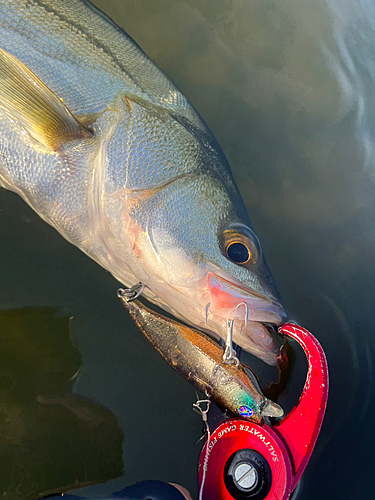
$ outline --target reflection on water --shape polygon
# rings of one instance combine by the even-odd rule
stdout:
[[[0,439],[0,474],[1,496],[4,500],[23,499],[34,499],[49,492],[63,491],[92,483],[101,482],[122,474],[121,448],[123,437],[122,431],[115,417],[105,408],[80,396],[70,394],[69,386],[80,366],[80,355],[71,343],[69,331],[69,319],[48,308],[25,308],[16,310],[3,311],[0,315],[0,414],[1,418]]]
[[[229,0],[98,0],[94,2],[123,27],[168,75],[188,97],[215,134],[227,156],[287,308],[294,319],[317,335],[327,353],[331,379],[331,390],[326,419],[314,454],[302,480],[298,495],[302,500],[367,498],[370,494],[375,434],[372,429],[374,334],[375,311],[374,142],[374,52],[375,5],[369,0],[326,1],[290,0],[286,2]],[[139,479],[152,478],[180,482],[194,491],[201,422],[191,410],[195,392],[160,360],[129,322],[115,296],[117,281],[48,228],[14,194],[0,192],[0,307],[4,309],[28,306],[58,306],[66,315],[78,317],[82,327],[72,335],[84,362],[73,391],[106,406],[124,426],[124,478],[101,488],[91,487],[88,492],[110,492]],[[52,453],[47,446],[40,454]]]
[[[0,310],[29,307],[58,307],[59,315],[75,318],[70,327],[73,344],[80,354],[83,366],[74,381],[73,392],[108,409],[119,420],[112,418],[111,432],[118,435],[118,420],[123,425],[122,454],[124,475],[120,479],[90,491],[104,494],[122,489],[125,485],[147,478],[178,482],[194,489],[196,481],[196,467],[200,446],[195,443],[201,435],[201,419],[190,409],[195,397],[194,389],[175,373],[159,356],[132,324],[116,295],[119,284],[109,274],[58,235],[56,231],[46,224],[18,197],[11,192],[0,190],[0,255],[1,269],[0,292]],[[33,462],[43,461],[43,456],[56,452],[56,443],[51,447],[39,447],[37,456],[33,455]],[[43,488],[44,473],[35,475],[33,479],[40,492]],[[108,448],[102,452],[101,463],[112,462]],[[56,473],[60,486],[54,490],[59,491],[65,483],[60,468]],[[17,461],[15,470],[27,467],[29,459]],[[46,351],[54,345],[53,326],[51,344],[45,334]],[[109,435],[93,436],[91,441],[99,443]],[[77,371],[77,362],[67,376],[66,381]],[[72,350],[72,345],[66,341],[64,349]],[[6,500],[22,500],[22,497],[14,496]],[[67,321],[66,330],[60,333],[68,338]],[[118,473],[118,468],[107,479]],[[155,450],[160,450],[160,454],[155,455]],[[13,332],[9,326],[9,336]],[[62,396],[57,393],[54,398]]]

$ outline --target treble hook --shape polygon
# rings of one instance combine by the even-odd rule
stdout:
[[[117,295],[119,298],[123,298],[128,302],[130,302],[136,299],[143,293],[145,286],[142,282],[138,282],[138,283],[127,289],[121,289],[121,288],[117,290]]]
[[[211,301],[210,303],[209,301],[205,307],[205,324],[207,327],[208,315],[208,310],[211,305]]]
[[[223,362],[226,364],[231,364],[236,363],[237,366],[239,363],[239,359],[237,358],[235,350],[233,348],[233,344],[232,340],[233,336],[233,329],[234,321],[233,319],[231,320],[227,320],[227,334],[226,345],[225,350],[223,356]]]
[[[248,304],[244,302],[240,302],[236,307],[237,310],[241,305],[245,306],[245,319],[244,324],[245,322],[245,327],[247,326],[249,314],[249,308]]]

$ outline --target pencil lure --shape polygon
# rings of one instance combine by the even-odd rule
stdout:
[[[265,417],[281,417],[284,413],[280,406],[264,397],[256,380],[252,380],[241,364],[226,364],[223,360],[224,351],[218,344],[203,333],[156,313],[137,300],[128,301],[125,295],[118,294],[124,307],[137,327],[159,353],[174,369],[197,389],[208,394],[217,405],[228,410],[233,414],[257,423],[262,423]]]

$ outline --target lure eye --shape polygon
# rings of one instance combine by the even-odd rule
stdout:
[[[223,233],[221,239],[221,245],[223,253],[231,262],[241,266],[246,266],[249,264],[254,264],[258,261],[260,254],[260,245],[255,235],[248,227],[241,224],[231,224]]]

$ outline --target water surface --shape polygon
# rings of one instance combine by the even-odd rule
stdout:
[[[374,131],[375,6],[373,1],[293,0],[282,2],[258,0],[98,0],[94,2],[124,28],[186,95],[211,128],[225,152],[291,318],[312,331],[322,343],[329,362],[331,385],[327,414],[315,452],[302,479],[298,497],[304,500],[368,498],[372,493],[371,476],[375,435],[373,428],[374,398],[373,361],[375,350],[373,328],[375,318]],[[195,444],[201,433],[201,422],[190,406],[195,399],[194,390],[163,362],[130,323],[115,295],[118,284],[109,274],[61,238],[12,193],[0,191],[0,308],[5,310],[29,307],[56,308],[61,316],[71,317],[71,340],[82,360],[82,369],[73,382],[73,393],[111,411],[123,429],[123,476],[103,486],[88,488],[86,492],[111,492],[142,478],[155,478],[179,482],[194,492],[196,487],[196,463],[200,447]],[[42,465],[32,473],[30,481],[42,489]],[[4,497],[8,500],[29,498],[25,487],[23,496]],[[58,342],[51,334],[51,350]],[[108,450],[102,455],[104,464],[109,455]],[[47,446],[39,455],[51,453]],[[118,474],[114,466],[108,477]],[[17,466],[29,467],[27,460]]]

